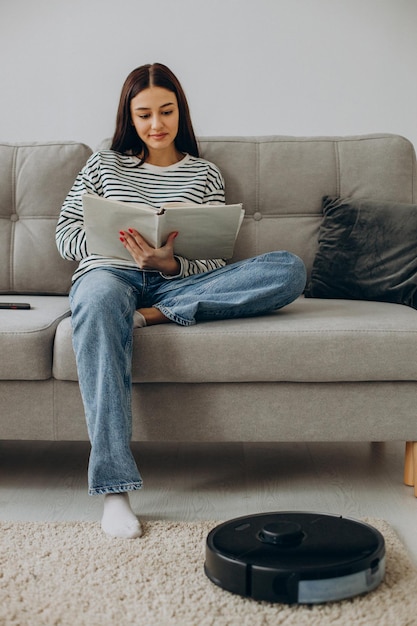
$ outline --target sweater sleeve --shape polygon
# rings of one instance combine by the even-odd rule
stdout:
[[[68,260],[79,261],[88,256],[84,223],[82,201],[82,197],[86,192],[98,195],[102,195],[100,179],[97,173],[97,156],[95,153],[87,162],[85,166],[78,175],[73,185],[62,206],[56,229],[56,242],[58,250],[62,257]]]

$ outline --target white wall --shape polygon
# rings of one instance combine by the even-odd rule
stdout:
[[[0,141],[28,141],[66,139],[82,140],[94,148],[105,137],[112,136],[116,109],[122,83],[131,69],[147,62],[160,61],[170,66],[182,82],[188,97],[197,135],[248,135],[267,134],[320,135],[389,132],[403,134],[417,144],[417,0],[0,0]]]

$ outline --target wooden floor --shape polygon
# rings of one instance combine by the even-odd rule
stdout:
[[[133,448],[144,480],[144,489],[131,495],[134,510],[143,520],[224,520],[253,513],[272,511],[318,511],[357,518],[374,517],[388,520],[408,549],[417,566],[417,502],[412,489],[402,484],[404,443],[391,442],[378,444],[359,443],[328,443],[198,444],[158,443],[134,444]],[[86,473],[89,450],[88,443],[14,442],[0,441],[0,520],[68,521],[79,520],[91,521],[101,519],[101,497],[88,496],[86,490]]]

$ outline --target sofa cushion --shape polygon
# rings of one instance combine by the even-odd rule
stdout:
[[[306,299],[301,297],[297,301],[274,314],[255,318],[200,323],[190,327],[183,327],[173,324],[136,329],[134,333],[133,380],[137,382],[205,383],[210,382],[312,382],[417,380],[417,314],[415,310],[401,305],[363,301]],[[77,371],[71,343],[71,319],[65,319],[58,325],[54,351],[54,376],[61,380],[77,381]]]
[[[314,261],[310,281],[305,294],[310,297],[366,299],[406,304],[417,308],[417,205],[362,199],[331,197],[324,197],[323,202],[323,221],[321,225],[319,237],[319,247]]]
[[[2,357],[0,364],[0,380],[44,380],[50,378],[52,373],[52,361],[53,347],[56,327],[63,318],[69,315],[69,304],[68,297],[58,296],[13,296],[13,301],[20,302],[30,302],[31,310],[22,310],[0,309],[0,353]],[[11,297],[0,295],[0,302],[10,301]]]
[[[55,245],[55,229],[61,206],[74,181],[76,176],[85,163],[92,151],[86,145],[71,142],[64,143],[0,144],[0,170],[1,174],[0,197],[0,293],[67,294],[70,287],[72,275],[77,265],[61,258]]]

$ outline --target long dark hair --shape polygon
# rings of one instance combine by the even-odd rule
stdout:
[[[115,133],[112,140],[111,149],[120,153],[140,156],[143,163],[149,155],[148,150],[145,144],[139,137],[131,120],[130,102],[137,94],[146,89],[153,86],[164,88],[176,94],[179,110],[179,127],[175,142],[176,150],[198,157],[199,151],[192,124],[188,104],[184,92],[178,80],[169,68],[162,64],[156,63],[141,66],[132,71],[126,79],[122,89],[117,113]]]

